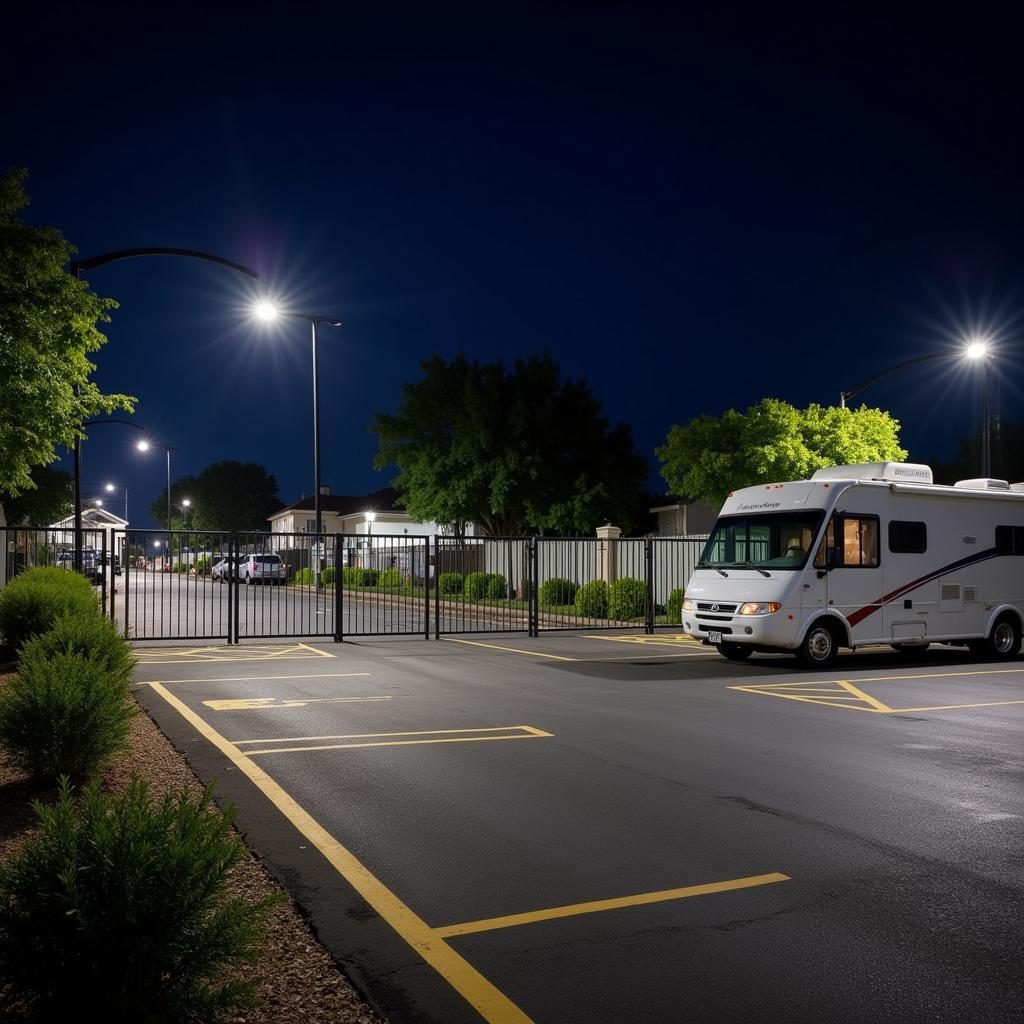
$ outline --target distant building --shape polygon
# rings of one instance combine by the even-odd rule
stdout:
[[[656,505],[648,510],[657,518],[652,530],[659,536],[699,536],[709,534],[718,514],[718,509],[695,501],[683,501],[668,494],[656,500]]]
[[[119,560],[122,556],[128,521],[101,507],[87,506],[82,509],[82,526],[84,530],[82,545],[84,550],[94,551],[100,555],[105,541],[105,549],[108,554],[113,553]],[[48,541],[61,549],[75,549],[75,518],[72,514],[52,524],[47,529],[55,531],[48,536]],[[102,531],[105,537],[101,538],[96,531]]]

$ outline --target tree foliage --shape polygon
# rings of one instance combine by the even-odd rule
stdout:
[[[36,465],[30,470],[31,486],[27,488],[17,497],[0,496],[9,525],[49,525],[73,513],[73,475],[63,470],[50,466]]]
[[[779,399],[766,398],[743,413],[731,409],[722,416],[700,416],[684,426],[672,426],[665,444],[656,450],[663,476],[672,494],[719,505],[731,490],[764,482],[806,479],[818,468],[845,464],[906,459],[907,453],[899,444],[899,422],[882,410],[868,408],[846,409],[816,405],[801,410]]]
[[[556,362],[548,354],[516,361],[510,370],[503,363],[483,364],[460,355],[448,362],[436,355],[422,363],[423,379],[403,386],[403,398],[397,414],[377,414],[371,428],[380,442],[374,465],[380,470],[393,463],[399,472],[392,483],[402,492],[401,503],[416,519],[454,525],[457,530],[472,521],[493,535],[516,535],[525,531],[585,533],[608,519],[628,530],[637,523],[645,494],[646,461],[636,452],[630,428],[623,424],[610,425],[586,382],[564,379]]]
[[[92,415],[133,408],[134,399],[123,395],[103,395],[89,376],[96,368],[88,357],[106,342],[96,323],[109,321],[108,311],[117,304],[93,293],[86,282],[77,280],[63,269],[75,250],[55,228],[26,225],[19,214],[30,202],[22,185],[27,172],[13,168],[0,178],[0,409],[0,492],[14,497],[33,486],[31,467],[52,463],[57,457],[57,445],[73,446],[82,421]]]
[[[268,516],[282,507],[276,479],[260,463],[223,460],[209,465],[198,474],[184,476],[172,482],[172,526],[177,529],[185,527],[199,531],[268,530]],[[165,487],[150,506],[151,516],[163,525],[166,519],[167,495]],[[183,516],[180,506],[183,497],[191,501],[187,516]]]

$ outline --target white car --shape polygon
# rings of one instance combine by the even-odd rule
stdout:
[[[211,572],[211,579],[218,582],[223,583],[232,577],[233,573],[232,568],[232,559],[226,556],[218,558],[212,567]]]
[[[239,560],[237,568],[237,578],[249,585],[259,582],[283,583],[287,577],[287,568],[278,554],[255,554],[242,556]]]

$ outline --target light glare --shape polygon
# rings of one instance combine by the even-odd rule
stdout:
[[[985,358],[988,354],[989,348],[986,342],[980,339],[974,339],[968,342],[965,352],[968,359],[977,360]]]
[[[266,322],[270,322],[276,320],[279,314],[277,308],[274,304],[267,301],[259,301],[253,308],[253,313],[257,318]]]
[[[144,440],[140,440],[137,444],[137,450],[144,452],[148,451],[150,447],[149,441]]]

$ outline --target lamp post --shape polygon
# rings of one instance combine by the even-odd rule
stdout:
[[[372,534],[372,527],[375,520],[375,511],[367,511],[365,517],[367,526],[368,546],[368,559],[369,561],[368,568],[373,569],[374,565]]]
[[[991,354],[991,345],[982,337],[971,337],[965,341],[963,347],[957,352],[944,352],[915,357],[900,363],[864,381],[850,389],[840,392],[840,407],[847,408],[847,402],[863,391],[884,379],[911,366],[925,362],[937,361],[966,360],[977,365],[980,378],[982,420],[981,443],[981,473],[984,478],[991,476],[991,418],[989,408],[988,377],[986,363]]]
[[[171,256],[194,259],[219,265],[258,280],[260,274],[246,266],[203,251],[165,247],[150,247],[113,251],[83,260],[70,261],[69,272],[76,280],[81,278],[82,273],[120,260],[150,256]],[[81,443],[85,424],[83,423],[75,440],[74,453],[74,496],[75,526],[74,569],[81,572],[82,565],[81,468]]]

